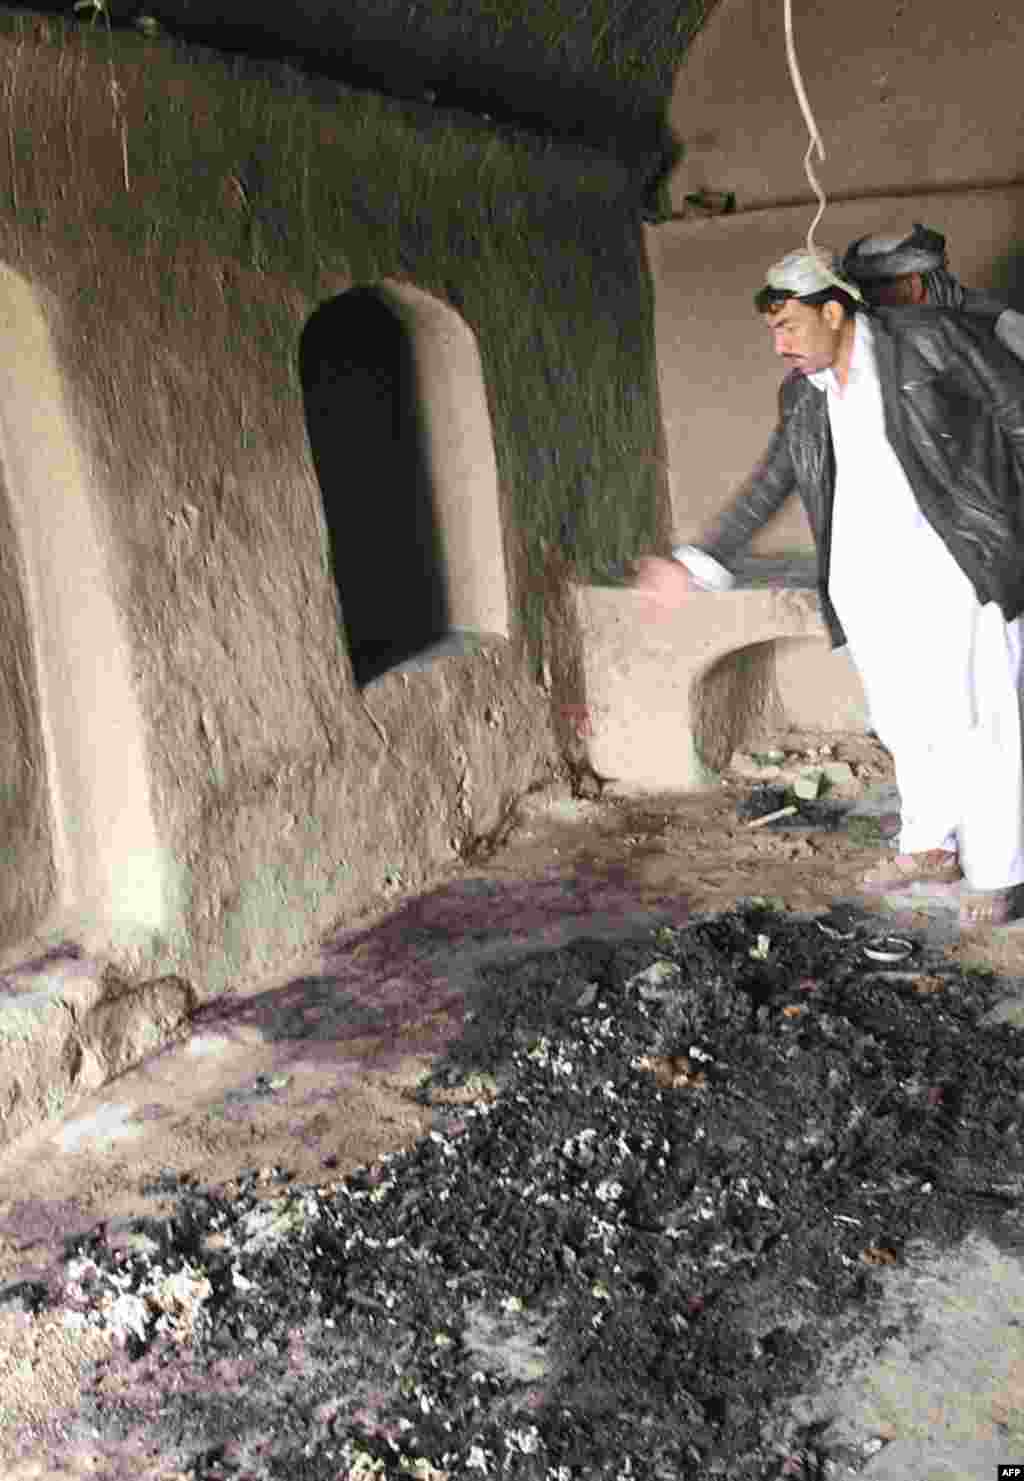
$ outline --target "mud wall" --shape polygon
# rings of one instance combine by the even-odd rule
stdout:
[[[0,631],[4,632],[0,653],[0,836],[3,840],[0,858],[0,916],[12,936],[23,934],[44,916],[53,901],[56,884],[47,785],[46,758],[42,738],[38,689],[35,680],[34,644],[23,595],[23,569],[6,489],[0,488]]]
[[[183,971],[206,993],[278,965],[329,928],[468,855],[502,823],[513,800],[558,765],[550,694],[542,684],[543,562],[556,541],[584,573],[654,541],[662,515],[650,297],[628,171],[592,156],[564,158],[534,141],[297,78],[183,54],[171,44],[8,15],[0,28],[0,66],[7,78],[8,148],[0,151],[0,259],[28,305],[11,332],[43,325],[39,363],[59,383],[60,437],[76,467],[93,597],[104,610],[105,638],[65,629],[77,571],[53,534],[38,465],[7,435],[4,461],[17,537],[35,553],[7,599],[21,646],[5,656],[1,685],[28,718],[0,758],[4,781],[28,758],[46,757],[44,792],[20,791],[19,898],[0,904],[0,950],[74,934],[134,972]],[[356,515],[382,494],[366,461],[331,491],[320,486],[310,447],[298,351],[315,311],[353,288],[386,284],[445,315],[475,342],[488,456],[474,451],[494,506],[473,511],[505,566],[484,586],[502,591],[481,631],[444,658],[395,668],[357,686],[324,511],[328,494]],[[462,566],[454,608],[487,613],[478,578]],[[467,449],[480,443],[460,432],[453,508],[469,499]],[[427,466],[446,455],[436,423],[425,438]],[[441,350],[437,336],[417,344],[421,369]],[[16,688],[17,651],[33,651],[23,685]],[[373,551],[384,591],[392,574],[385,551]],[[132,806],[112,802],[120,774]],[[429,375],[420,410],[429,422]]]

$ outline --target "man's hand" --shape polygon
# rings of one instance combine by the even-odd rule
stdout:
[[[700,589],[685,566],[679,561],[649,555],[636,561],[634,568],[633,588],[649,600],[653,610],[668,611],[683,606],[692,595]]]

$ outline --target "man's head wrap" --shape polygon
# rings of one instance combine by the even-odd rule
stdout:
[[[929,304],[958,308],[962,306],[964,291],[958,280],[947,269],[946,239],[942,234],[915,222],[911,229],[896,233],[882,233],[864,237],[851,243],[842,261],[842,273],[864,287],[870,299],[872,284],[880,280],[896,278],[916,273],[922,275]]]
[[[862,300],[862,295],[857,286],[840,275],[838,257],[827,248],[814,253],[803,248],[790,253],[770,267],[765,276],[766,288],[783,293],[788,293],[800,298],[808,297],[833,287],[838,288],[856,300]]]

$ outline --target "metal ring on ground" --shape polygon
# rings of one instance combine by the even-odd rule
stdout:
[[[852,940],[857,932],[853,931],[843,931],[818,919],[816,923],[819,930],[830,939],[841,941],[845,941]]]
[[[867,957],[875,961],[892,963],[902,961],[911,955],[915,949],[913,943],[903,938],[892,936],[877,937],[873,942],[864,945],[863,950]]]

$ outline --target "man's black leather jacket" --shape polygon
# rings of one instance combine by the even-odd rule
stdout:
[[[980,603],[997,602],[1008,621],[1024,612],[1024,365],[997,340],[987,318],[929,306],[871,311],[871,323],[888,436],[922,511],[973,584]],[[823,616],[835,647],[846,641],[827,592],[835,473],[826,394],[795,372],[780,386],[780,417],[766,454],[698,546],[727,566],[794,491],[801,495],[817,549],[817,578]]]

